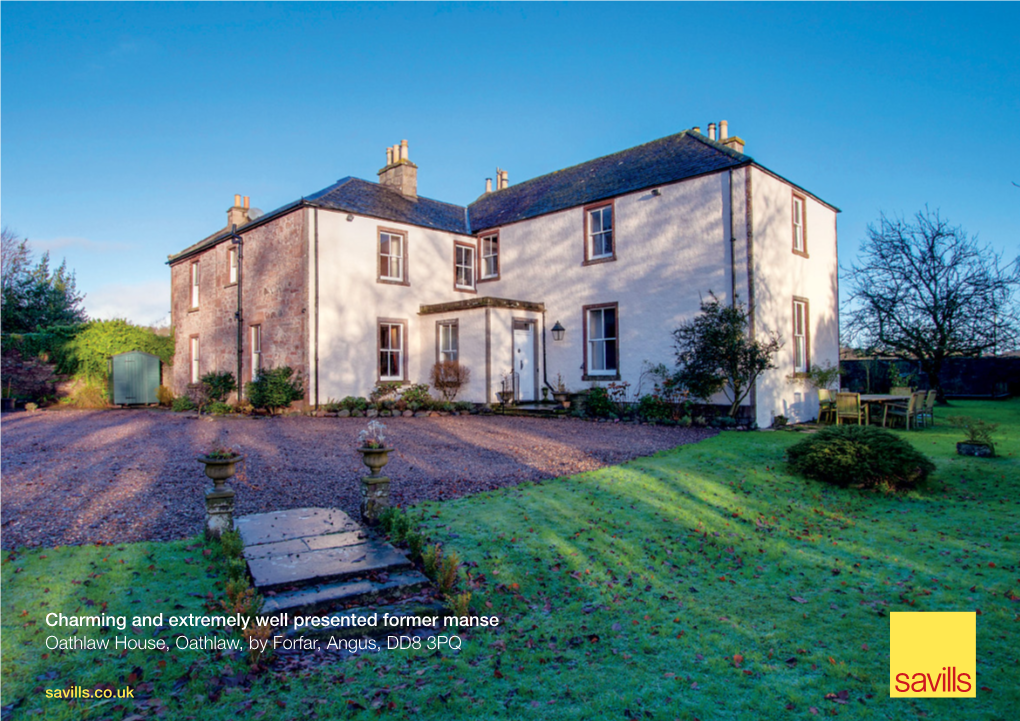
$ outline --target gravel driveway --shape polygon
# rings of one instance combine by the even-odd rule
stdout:
[[[155,410],[12,412],[2,415],[1,492],[2,547],[177,539],[202,532],[206,479],[195,457],[215,441],[238,447],[248,456],[233,484],[237,492],[237,513],[242,514],[305,506],[338,506],[356,517],[359,501],[359,478],[368,473],[355,449],[358,434],[367,420],[305,417],[197,419]],[[392,479],[392,502],[403,505],[423,500],[441,500],[492,489],[591,470],[712,436],[715,431],[535,418],[488,416],[383,419],[395,450],[385,471]]]

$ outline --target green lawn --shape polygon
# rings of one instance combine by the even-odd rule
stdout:
[[[110,614],[169,612],[176,604],[201,613],[203,600],[189,594],[218,593],[215,570],[201,550],[183,543],[52,549],[5,555],[3,566],[3,705],[18,703],[16,718],[39,708],[47,718],[122,718],[130,715],[209,719],[321,717],[606,719],[791,719],[830,715],[858,719],[1011,719],[1020,705],[1020,466],[1020,402],[956,402],[951,410],[1000,422],[998,459],[980,460],[955,456],[958,432],[942,425],[923,432],[899,432],[938,464],[928,487],[902,496],[831,488],[785,474],[783,451],[802,436],[797,432],[725,433],[706,442],[591,473],[423,507],[427,533],[470,563],[474,611],[499,614],[502,628],[469,633],[460,653],[382,653],[285,678],[263,673],[249,688],[231,678],[243,665],[209,651],[165,654],[44,653],[42,619],[46,611],[97,613],[104,601]],[[888,613],[900,611],[978,611],[978,697],[972,700],[888,698]],[[90,710],[43,698],[41,690],[73,683],[121,682],[133,672],[147,684],[148,702],[115,710],[116,701]]]

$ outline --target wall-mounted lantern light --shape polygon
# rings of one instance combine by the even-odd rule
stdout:
[[[565,329],[558,320],[554,325],[551,330],[553,337],[554,341],[561,341],[563,338],[565,333]]]

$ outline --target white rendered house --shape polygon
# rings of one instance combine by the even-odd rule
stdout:
[[[179,340],[173,379],[178,392],[209,370],[239,370],[243,382],[264,365],[290,365],[303,373],[310,407],[349,395],[366,396],[379,381],[426,382],[436,360],[456,360],[472,371],[457,400],[493,403],[507,378],[520,401],[535,400],[560,377],[572,392],[618,380],[637,388],[647,364],[675,362],[671,331],[696,314],[709,290],[726,302],[736,297],[753,308],[750,333],[777,332],[784,341],[776,370],[764,373],[744,405],[762,427],[776,415],[803,421],[817,416],[817,396],[792,379],[813,365],[838,362],[836,208],[743,155],[743,140],[727,136],[724,120],[718,141],[713,123],[706,137],[697,128],[511,186],[501,170],[495,187],[466,207],[420,198],[406,142],[388,149],[378,184],[351,177],[258,218],[237,197],[226,228],[171,257],[174,320]],[[553,325],[566,330],[554,341]]]

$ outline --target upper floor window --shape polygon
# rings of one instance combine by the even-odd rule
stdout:
[[[481,280],[497,279],[500,275],[499,256],[499,233],[491,235],[483,236],[480,240],[481,262]]]
[[[809,368],[809,329],[808,325],[809,319],[809,305],[807,300],[802,298],[795,298],[793,302],[793,321],[794,359],[794,373],[807,373]]]
[[[379,333],[379,381],[401,381],[405,380],[404,370],[405,366],[405,335],[406,321],[388,320],[380,320],[378,325]]]
[[[407,272],[407,257],[406,236],[401,233],[379,229],[379,271],[378,280],[384,282],[408,284]]]
[[[589,206],[585,208],[585,263],[597,262],[615,259],[614,225],[614,204],[610,202],[595,206]]]
[[[806,240],[805,198],[798,195],[792,195],[792,248],[794,253],[807,256]]]
[[[475,260],[476,248],[473,246],[455,243],[455,288],[462,290],[475,290]]]
[[[233,246],[228,249],[228,284],[236,284],[238,281],[238,251],[236,246]]]
[[[198,308],[199,304],[199,262],[194,262],[190,264],[191,284],[191,308]]]
[[[455,319],[449,321],[441,321],[437,323],[437,357],[440,362],[447,361],[459,361],[459,352],[458,323]]]
[[[617,303],[585,307],[585,376],[618,376],[619,368],[618,326],[617,320],[618,308]]]

